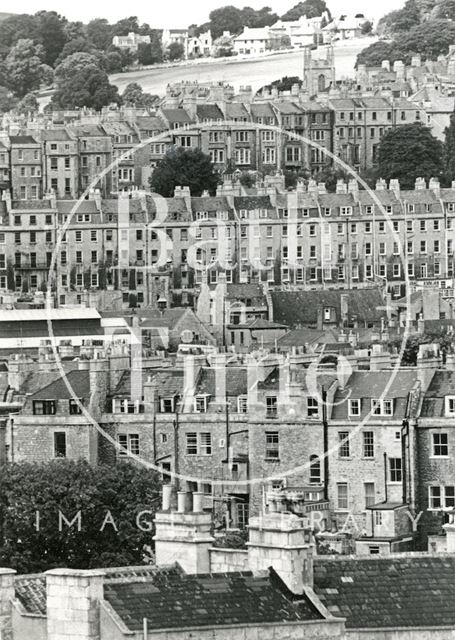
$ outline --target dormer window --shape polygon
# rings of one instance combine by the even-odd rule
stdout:
[[[246,414],[248,411],[248,403],[247,396],[239,396],[237,399],[237,409],[238,413],[241,413]]]
[[[327,207],[323,208],[323,214],[326,216],[330,216],[331,214],[331,209]]]
[[[359,399],[349,399],[349,416],[360,416],[361,410],[361,400]]]
[[[33,403],[33,415],[56,415],[56,400],[34,400]]]
[[[445,401],[445,410],[446,416],[455,416],[455,396],[446,396]]]
[[[194,404],[194,411],[197,413],[207,413],[208,397],[207,395],[200,395],[195,397]]]
[[[340,212],[341,216],[348,216],[352,215],[352,207],[340,207]]]
[[[160,398],[160,412],[163,413],[174,413],[175,411],[175,397],[170,397],[168,398]]]
[[[372,415],[385,416],[393,416],[393,400],[385,399],[371,399],[371,411]]]
[[[79,405],[80,401],[80,399],[79,398],[79,402],[75,399],[70,399],[69,402],[69,411],[70,415],[78,415],[82,414],[82,411]]]
[[[245,209],[241,209],[240,212],[240,217],[243,218],[247,218],[248,216],[248,211]]]

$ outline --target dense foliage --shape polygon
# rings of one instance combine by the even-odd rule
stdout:
[[[204,190],[208,190],[213,195],[221,178],[216,171],[209,157],[199,149],[187,149],[180,147],[168,152],[164,158],[159,162],[150,179],[150,186],[153,191],[165,197],[173,197],[175,186],[189,186],[192,195],[200,196]]]
[[[391,12],[383,17],[379,22],[376,30],[379,35],[391,39],[387,41],[381,40],[364,49],[357,57],[357,64],[365,64],[369,66],[379,66],[383,60],[395,61],[400,60],[408,64],[414,54],[420,54],[425,59],[435,60],[439,55],[448,53],[449,47],[455,40],[455,0],[407,0],[403,8]]]
[[[399,179],[401,187],[405,189],[413,189],[416,177],[422,177],[428,180],[432,177],[442,177],[444,170],[444,151],[443,144],[433,136],[429,128],[419,123],[416,123],[397,127],[388,131],[384,136],[380,144],[378,154],[378,172],[381,177],[387,179],[394,178]]]
[[[142,528],[147,529],[159,504],[159,482],[156,474],[141,467],[127,463],[111,466],[94,467],[83,461],[58,460],[47,464],[27,463],[4,466],[0,469],[0,563],[24,573],[42,571],[56,567],[85,568],[141,564],[147,555],[147,548],[151,543],[153,532],[141,530],[136,521],[138,514],[144,511],[150,512],[138,518]],[[71,523],[80,510],[80,531],[76,520],[70,528],[59,515],[59,511]]]
[[[330,11],[326,4],[325,0],[305,0],[300,2],[280,17],[285,21],[295,21],[304,15],[308,18],[311,18],[321,16],[327,10],[330,19]]]

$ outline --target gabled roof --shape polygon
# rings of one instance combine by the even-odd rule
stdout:
[[[145,313],[140,311],[138,314],[139,316],[141,327],[147,328],[158,327],[167,327],[172,330],[186,313],[193,314],[191,310],[186,307],[176,307],[174,308],[166,309],[164,312],[152,311]]]
[[[315,325],[317,321],[318,307],[334,307],[336,311],[338,322],[341,318],[341,295],[347,295],[348,318],[352,318],[356,316],[359,323],[370,323],[379,322],[381,318],[385,316],[385,311],[379,308],[385,305],[381,290],[377,288],[370,288],[360,290],[351,290],[291,291],[272,291],[270,295],[272,299],[274,320],[286,324],[291,327]]]
[[[101,126],[93,124],[79,124],[77,125],[72,125],[68,127],[71,132],[78,137],[102,137],[106,138],[109,137],[106,133]]]
[[[402,628],[455,627],[455,555],[426,555],[409,557],[398,554],[392,557],[380,556],[371,557],[325,558],[318,556],[314,564],[314,590],[322,602],[333,616],[346,618],[346,628],[351,629],[374,629],[387,628],[396,630]]]
[[[223,119],[223,114],[219,107],[215,104],[198,104],[196,108],[197,117],[202,120],[216,120]]]
[[[233,209],[225,196],[218,196],[214,197],[206,196],[201,197],[191,197],[191,207],[193,212],[206,212],[229,211]]]
[[[11,145],[21,145],[38,144],[37,140],[33,137],[29,135],[21,135],[19,136],[10,136],[10,139]]]
[[[165,118],[171,123],[177,123],[177,124],[181,123],[185,124],[186,123],[190,123],[193,121],[187,112],[183,109],[176,108],[174,109],[162,108],[162,112]]]
[[[71,399],[75,397],[84,399],[88,399],[91,393],[90,386],[90,372],[87,370],[74,370],[66,373],[66,379],[68,383],[74,391],[74,396],[69,390],[63,377],[61,377],[40,389],[30,397],[31,400],[50,399],[62,400]]]
[[[144,618],[147,618],[149,629],[160,629],[198,627],[212,627],[222,625],[252,625],[282,622],[308,621],[322,619],[322,615],[305,595],[298,600],[294,600],[276,573],[271,569],[268,575],[254,575],[250,572],[237,572],[220,574],[187,575],[177,569],[163,572],[159,571],[147,581],[111,583],[105,585],[104,596],[130,630],[137,632],[142,631]]]
[[[417,381],[417,370],[400,370],[392,369],[381,371],[364,371],[352,373],[344,389],[338,389],[335,396],[332,416],[333,420],[348,418],[348,398],[361,399],[361,415],[352,420],[361,420],[367,417],[371,410],[371,399],[377,400],[381,398],[394,400],[393,415],[389,417],[394,419],[406,417],[406,411],[408,403],[408,396]],[[367,422],[373,422],[378,416],[372,416]],[[384,416],[379,416],[382,421]]]
[[[57,129],[47,130],[42,130],[40,133],[41,139],[44,141],[49,141],[56,142],[61,141],[65,142],[73,140],[66,130],[66,129],[62,128]]]
[[[251,112],[253,117],[271,117],[275,118],[276,117],[272,107],[269,103],[251,103]]]
[[[247,371],[246,367],[235,367],[227,366],[225,369],[226,395],[230,397],[235,397],[246,394],[248,389],[247,375]],[[216,371],[212,368],[203,368],[200,373],[199,379],[197,385],[197,394],[207,394],[213,397],[217,396],[216,377]]]
[[[434,374],[431,382],[424,396],[420,416],[423,417],[443,417],[445,414],[445,397],[455,395],[455,371],[445,370],[437,370]]]
[[[232,103],[228,102],[225,107],[226,111],[226,115],[227,119],[234,118],[244,118],[249,119],[250,115],[243,103]]]
[[[241,210],[273,209],[273,207],[269,196],[234,196],[234,206],[236,210]]]

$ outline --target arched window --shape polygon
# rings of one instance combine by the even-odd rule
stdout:
[[[318,90],[319,92],[323,92],[325,90],[326,86],[326,79],[324,74],[320,74],[318,77]]]
[[[321,465],[319,457],[316,455],[312,455],[310,458],[310,484],[321,484]]]

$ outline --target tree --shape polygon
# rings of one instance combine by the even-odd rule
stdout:
[[[231,5],[212,10],[209,15],[210,27],[212,33],[212,37],[216,39],[222,35],[224,31],[228,31],[232,34],[238,34],[242,31],[243,23],[241,10]]]
[[[0,57],[6,57],[8,54],[10,49],[21,39],[25,39],[36,40],[37,36],[37,25],[35,17],[27,14],[18,14],[10,17],[0,23]]]
[[[400,365],[407,366],[416,366],[417,362],[417,357],[420,345],[425,344],[439,344],[442,354],[443,361],[445,361],[446,352],[450,352],[453,348],[453,337],[444,330],[438,330],[440,331],[427,332],[421,335],[413,335],[409,336],[404,347]],[[402,338],[396,338],[392,343],[393,348],[394,346],[399,352],[402,347]]]
[[[367,35],[371,33],[373,28],[371,21],[367,20],[362,24],[361,31],[361,32],[363,35]]]
[[[66,34],[64,28],[67,20],[54,11],[40,11],[34,16],[37,20],[37,39],[44,48],[44,61],[48,66],[53,66],[60,54],[66,42]]]
[[[37,112],[39,109],[39,104],[36,95],[33,93],[27,93],[19,102],[16,107],[17,113],[24,114],[33,112]]]
[[[18,41],[16,45],[11,49],[5,61],[5,70],[9,88],[19,97],[23,97],[29,92],[39,88],[42,77],[47,68],[42,62],[44,54],[43,46],[34,44],[32,40],[25,39]]]
[[[450,181],[455,180],[455,111],[451,114],[449,127],[445,128],[444,156],[445,164],[445,169],[447,177]]]
[[[125,105],[129,106],[133,106],[139,108],[148,108],[153,106],[159,99],[159,97],[146,93],[144,93],[142,88],[138,83],[134,83],[134,82],[127,85],[122,95],[122,100]]]
[[[261,91],[265,89],[270,91],[273,88],[277,88],[279,92],[284,92],[291,91],[292,87],[297,84],[300,88],[304,82],[297,76],[286,76],[274,81],[270,84],[262,88]]]
[[[188,186],[193,196],[200,196],[205,189],[214,194],[221,177],[215,170],[209,156],[204,154],[200,149],[187,149],[180,147],[168,152],[164,158],[159,162],[150,179],[150,185],[152,190],[165,197],[173,197],[175,186]]]
[[[94,47],[105,52],[112,43],[113,35],[113,28],[106,19],[95,19],[89,22],[86,28],[87,37]]]
[[[110,84],[106,71],[100,67],[97,57],[91,54],[83,53],[75,53],[64,60],[55,71],[56,92],[52,97],[52,105],[59,109],[73,109],[79,107],[87,107],[99,110],[111,103],[121,103],[117,87]]]
[[[283,21],[295,21],[304,15],[308,18],[318,17],[327,11],[330,19],[330,12],[326,4],[325,0],[306,0],[297,4],[280,17]]]
[[[0,85],[0,113],[7,113],[15,107],[17,101],[12,94],[10,90],[6,87]]]
[[[241,12],[241,14],[243,25],[252,28],[260,28],[273,25],[274,23],[278,21],[279,17],[276,13],[271,13],[271,7],[266,6],[259,10],[255,10],[250,7],[244,7]]]
[[[392,11],[381,18],[378,23],[377,28],[377,32],[381,35],[389,37],[401,33],[406,33],[414,27],[420,24],[421,19],[419,10],[416,4],[415,0],[407,0],[404,7],[401,9]]]
[[[385,59],[393,63],[395,60],[400,59],[400,53],[397,49],[394,43],[381,40],[373,43],[364,49],[358,54],[356,62],[356,68],[361,64],[368,66],[380,66]]]
[[[122,19],[113,25],[112,29],[113,35],[125,36],[132,32],[135,33],[139,33],[140,29],[137,16],[130,16],[130,17]]]
[[[150,65],[162,62],[163,58],[163,53],[162,49],[161,40],[155,33],[151,38],[151,42],[149,44],[145,43],[140,43],[138,47],[138,60],[139,64],[144,65]]]
[[[144,547],[150,544],[153,532],[141,530],[136,521],[137,514],[147,511],[138,521],[143,529],[147,528],[158,505],[160,485],[156,473],[126,462],[113,466],[92,466],[84,461],[57,460],[46,464],[26,463],[3,466],[0,470],[0,512],[2,519],[0,526],[4,538],[0,542],[0,563],[24,573],[43,571],[56,567],[85,568],[142,564],[144,556]],[[69,527],[60,519],[63,526],[59,527],[59,511],[70,523],[80,511],[80,532],[76,523]],[[36,528],[36,510],[40,515],[38,532]],[[112,517],[102,528],[108,511]]]
[[[419,123],[414,123],[389,130],[384,136],[379,146],[378,155],[378,171],[380,176],[386,179],[399,179],[401,187],[405,189],[413,189],[416,177],[422,177],[428,180],[431,177],[441,177],[444,167],[443,144],[433,136],[429,128]]]
[[[84,37],[77,37],[72,39],[65,43],[56,62],[57,66],[64,60],[71,55],[75,53],[84,52],[88,53],[93,52],[93,45],[89,40]]]
[[[168,55],[169,59],[173,61],[175,60],[179,60],[183,58],[185,53],[184,46],[180,43],[176,42],[172,42],[168,48]]]

